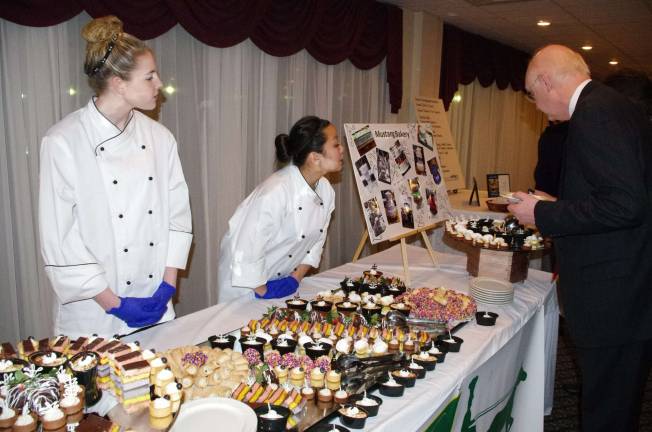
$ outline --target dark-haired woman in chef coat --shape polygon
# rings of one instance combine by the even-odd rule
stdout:
[[[229,228],[220,245],[218,302],[224,302],[243,296],[248,296],[266,299],[288,297],[296,292],[302,279],[310,269],[318,267],[321,257],[329,223],[334,207],[334,190],[324,175],[342,170],[343,149],[340,143],[335,126],[328,121],[314,116],[308,116],[297,121],[291,129],[289,135],[283,134],[277,136],[275,141],[277,161],[288,164],[273,174],[257,187],[239,206],[229,222]]]

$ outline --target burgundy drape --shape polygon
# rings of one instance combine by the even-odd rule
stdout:
[[[471,83],[477,78],[483,87],[488,87],[495,81],[499,89],[505,89],[509,85],[516,91],[524,90],[525,73],[530,55],[492,40],[464,31],[451,25],[445,24],[443,32],[440,89],[440,96],[447,110],[459,84],[467,85]]]
[[[391,109],[394,114],[401,108],[402,88],[402,9],[373,0],[54,0],[0,0],[0,17],[21,25],[42,27],[55,25],[70,19],[83,11],[94,17],[114,14],[123,21],[126,31],[142,39],[151,39],[165,33],[178,23],[198,40],[208,45],[222,48],[235,45],[249,38],[263,51],[274,56],[289,56],[305,48],[319,62],[332,65],[348,59],[359,69],[375,68],[385,57]]]

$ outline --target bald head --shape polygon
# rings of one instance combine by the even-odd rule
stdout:
[[[590,72],[586,63],[580,54],[565,46],[559,45],[549,45],[542,48],[535,53],[530,62],[526,74],[526,88],[535,98],[538,108],[547,114],[551,120],[567,120],[569,116],[568,111],[568,106],[573,93],[580,83],[590,78]]]
[[[531,69],[537,71],[537,73],[547,73],[554,79],[566,79],[573,78],[577,79],[581,82],[590,78],[590,71],[588,66],[580,54],[563,45],[549,45],[540,49],[535,53],[530,62],[528,68],[528,74]]]

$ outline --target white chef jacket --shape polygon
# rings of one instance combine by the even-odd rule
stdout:
[[[253,289],[271,280],[289,276],[301,263],[317,268],[319,264],[331,215],[334,209],[334,191],[328,180],[322,177],[314,190],[309,186],[296,166],[291,164],[273,174],[257,187],[239,206],[229,222],[229,228],[221,242],[218,275],[218,302],[222,303],[243,295],[253,296]]]
[[[46,273],[56,294],[54,335],[61,333],[72,337],[95,333],[104,337],[132,332],[125,322],[105,312],[92,298],[108,287],[121,297],[150,297],[162,281],[165,267],[185,268],[192,237],[188,190],[182,170],[174,137],[165,127],[133,109],[123,132],[99,112],[92,99],[85,107],[68,115],[47,132],[41,143],[40,160],[39,218],[41,247]],[[171,301],[161,321],[172,320],[175,316]]]

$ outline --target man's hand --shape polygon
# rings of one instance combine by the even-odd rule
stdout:
[[[543,191],[537,190],[535,190],[534,193],[537,196],[542,198],[547,201],[557,201],[557,197],[551,195]]]
[[[508,206],[508,210],[518,219],[521,224],[530,225],[536,225],[534,213],[534,209],[539,200],[530,194],[522,192],[514,192],[513,197],[522,200],[518,203],[513,203]]]

